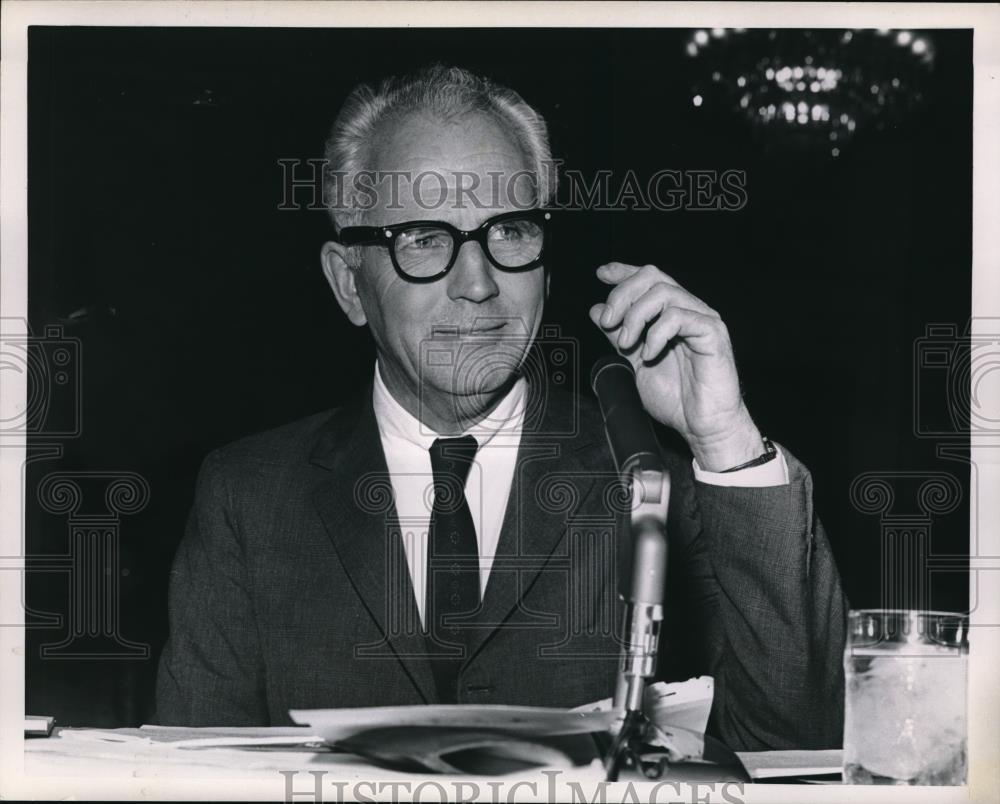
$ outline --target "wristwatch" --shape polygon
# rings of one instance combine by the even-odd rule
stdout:
[[[777,457],[777,449],[768,437],[762,437],[765,452],[760,456],[738,466],[723,470],[722,473],[730,473],[766,464]]]

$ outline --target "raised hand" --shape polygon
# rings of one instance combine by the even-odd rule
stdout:
[[[597,276],[603,282],[613,286],[605,302],[594,305],[590,311],[591,320],[602,329],[614,348],[634,365],[640,399],[649,414],[659,422],[675,429],[686,439],[701,469],[719,472],[752,460],[763,452],[762,438],[742,400],[729,333],[719,314],[653,265],[637,266],[614,262],[598,267]]]

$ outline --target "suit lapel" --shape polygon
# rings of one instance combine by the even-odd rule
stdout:
[[[567,421],[577,400],[569,395],[557,395],[548,400],[549,404],[543,411],[525,422],[496,556],[491,571],[467,661],[471,659],[498,628],[543,627],[555,628],[553,617],[527,611],[521,603],[562,541],[569,518],[586,499],[594,484],[594,479],[581,455],[579,444],[576,439],[552,435],[567,432]]]
[[[370,616],[374,619],[385,638],[381,643],[355,646],[356,659],[376,661],[395,658],[399,660],[426,702],[436,701],[436,694],[397,518],[388,471],[371,402],[371,386],[355,402],[337,411],[324,430],[311,457],[312,462],[330,470],[329,476],[313,491],[312,498],[346,574]]]
[[[393,658],[399,660],[426,702],[435,702],[437,695],[397,521],[390,480],[373,411],[370,386],[355,403],[338,410],[324,430],[310,459],[331,472],[313,493],[313,500],[343,567],[361,601],[386,639],[380,645],[356,646],[358,658]],[[595,484],[593,460],[588,459],[601,434],[582,433],[579,439],[556,434],[567,434],[576,398],[568,394],[551,396],[542,410],[528,417],[522,437],[496,555],[469,647],[468,662],[499,628],[557,626],[551,616],[530,612],[520,604],[560,546],[570,517],[583,505]]]

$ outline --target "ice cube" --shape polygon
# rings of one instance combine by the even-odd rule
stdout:
[[[965,727],[965,662],[959,657],[935,656],[873,658],[864,671],[849,675],[845,732],[845,762],[858,764],[875,774],[902,781],[913,780],[926,774],[930,769],[954,766],[956,754],[964,753]]]

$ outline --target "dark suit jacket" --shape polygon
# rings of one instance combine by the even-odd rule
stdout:
[[[395,509],[368,389],[354,404],[236,442],[208,455],[200,472],[194,507],[171,573],[169,604],[171,633],[161,658],[157,687],[158,722],[166,725],[289,725],[288,709],[434,703],[437,697],[416,610]],[[818,748],[840,745],[843,704],[842,656],[846,605],[824,531],[813,513],[809,471],[785,450],[792,483],[778,488],[722,488],[694,481],[689,456],[666,451],[673,481],[668,521],[671,552],[660,673],[673,680],[704,673],[714,675],[716,687],[710,730],[735,749]],[[621,607],[616,589],[615,535],[624,524],[623,501],[596,404],[554,391],[528,416],[495,562],[460,678],[459,702],[570,707],[611,696],[618,666]]]

